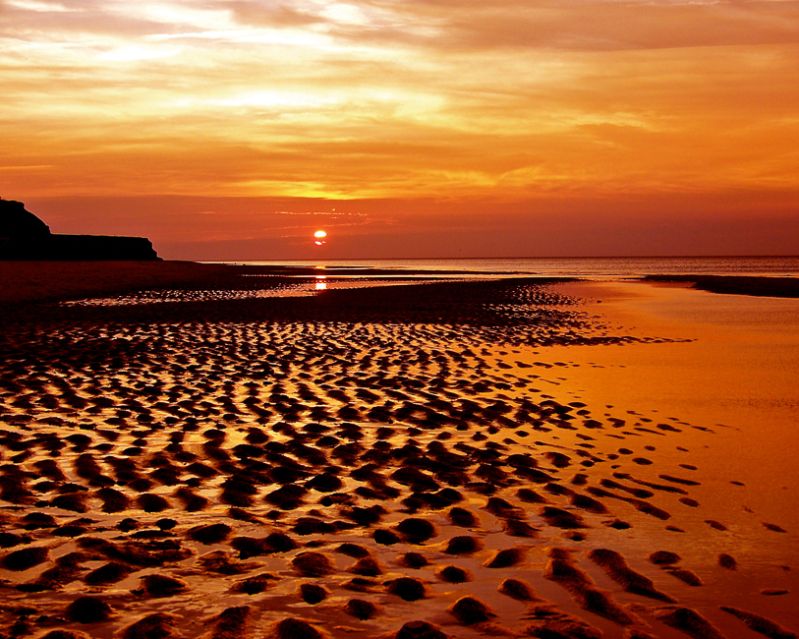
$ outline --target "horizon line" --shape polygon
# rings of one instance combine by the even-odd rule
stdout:
[[[264,262],[271,261],[319,261],[323,260],[334,261],[370,261],[374,260],[383,261],[397,260],[412,261],[437,260],[492,260],[553,259],[689,259],[702,258],[707,259],[740,258],[799,259],[799,254],[692,254],[690,255],[597,255],[541,256],[498,256],[480,257],[476,256],[468,257],[448,257],[444,256],[432,257],[355,257],[293,258],[254,258],[240,259],[234,258],[196,259],[172,260],[165,257],[166,261],[228,262],[235,261],[260,261]]]

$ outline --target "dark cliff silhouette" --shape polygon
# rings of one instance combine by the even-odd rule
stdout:
[[[0,199],[0,259],[9,260],[156,260],[160,259],[147,238],[118,236],[53,234],[45,223],[35,215],[26,209],[22,202]]]

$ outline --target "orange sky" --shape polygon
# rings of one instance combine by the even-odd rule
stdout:
[[[23,200],[58,232],[130,233],[150,236],[164,256],[190,258],[271,258],[530,255],[799,253],[799,1],[770,1],[416,0],[360,0],[339,3],[320,0],[136,0],[0,0],[0,196]],[[310,235],[317,226],[330,230],[330,243],[318,251]]]

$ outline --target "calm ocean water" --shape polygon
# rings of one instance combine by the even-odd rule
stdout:
[[[571,276],[598,279],[609,279],[635,277],[647,275],[702,274],[731,275],[750,275],[780,277],[799,277],[799,256],[785,257],[659,257],[637,258],[537,258],[447,259],[341,260],[248,261],[240,263],[256,265],[269,265],[276,264],[312,267],[353,267],[353,275],[357,275],[358,269],[375,268],[397,269],[399,275],[404,270],[446,270],[471,271],[477,273],[513,273],[549,276]]]

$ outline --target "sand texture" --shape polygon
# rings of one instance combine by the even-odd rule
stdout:
[[[282,277],[239,277],[209,266],[207,278],[191,267],[134,294],[135,283],[91,289],[106,297],[77,303],[40,300],[81,297],[61,291],[6,307],[0,340],[0,637],[72,638],[360,638],[437,639],[445,637],[636,638],[795,637],[797,609],[789,561],[781,557],[779,542],[753,575],[749,547],[737,543],[738,512],[705,514],[703,469],[693,463],[692,447],[711,447],[720,434],[711,426],[577,398],[569,389],[569,354],[583,348],[669,348],[686,340],[613,326],[584,311],[579,297],[535,279],[423,283],[328,290],[311,296],[306,286]],[[764,539],[796,540],[781,520],[758,522]],[[759,578],[757,597],[743,596]]]

